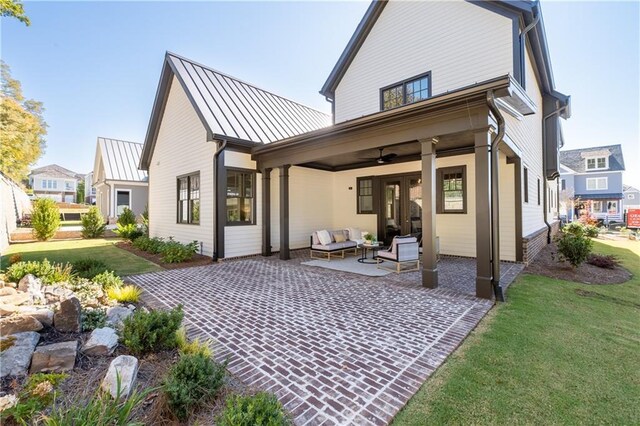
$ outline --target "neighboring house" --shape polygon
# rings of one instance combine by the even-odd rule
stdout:
[[[438,286],[436,240],[441,254],[475,257],[477,264],[476,295],[488,298],[500,293],[499,259],[530,262],[558,228],[557,209],[558,148],[561,143],[560,118],[570,117],[570,97],[555,91],[540,4],[527,2],[430,2],[373,1],[320,92],[331,103],[332,117],[172,53],[166,54],[139,168],[149,171],[150,235],[202,242],[204,253],[216,259],[279,252],[280,259],[289,259],[291,249],[308,247],[313,230],[355,227],[377,234],[379,240],[388,242],[397,234],[414,234],[423,241],[423,286]]]
[[[98,137],[93,172],[93,185],[96,189],[96,204],[104,216],[113,223],[126,207],[130,208],[139,218],[146,208],[148,200],[148,180],[147,173],[138,169],[142,148],[142,144],[120,140]]]
[[[91,205],[96,205],[96,189],[93,183],[93,171],[92,171],[85,175],[84,183],[85,185],[85,193],[84,202]]]
[[[624,199],[623,203],[624,213],[630,209],[640,209],[640,190],[632,186],[623,184],[623,191]]]
[[[53,164],[42,167],[33,169],[29,175],[29,183],[36,197],[42,197],[51,198],[59,202],[76,203],[77,186],[79,181],[84,178],[84,175],[76,173],[58,165]]]
[[[561,169],[560,184],[561,191],[565,193],[567,220],[574,220],[584,214],[588,214],[604,221],[621,221],[623,217],[623,189],[622,176],[625,169],[621,144],[561,151],[560,156]]]

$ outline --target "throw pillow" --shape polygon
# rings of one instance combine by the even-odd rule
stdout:
[[[331,234],[326,230],[322,230],[317,232],[318,238],[320,242],[321,245],[327,245],[331,244],[332,240]]]
[[[356,228],[347,228],[349,236],[349,240],[353,241],[357,240],[362,239],[362,234],[360,230]]]
[[[346,239],[342,231],[337,231],[333,233],[333,237],[335,241],[335,242],[339,243],[340,242],[345,242],[346,240]]]

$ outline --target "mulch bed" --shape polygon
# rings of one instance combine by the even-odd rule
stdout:
[[[117,247],[135,254],[136,255],[152,262],[165,269],[177,269],[200,266],[208,265],[213,263],[212,258],[210,257],[199,254],[195,254],[190,260],[179,263],[167,263],[163,262],[160,254],[153,254],[140,250],[133,246],[127,241],[123,241],[115,244]]]
[[[602,268],[586,263],[586,262],[574,269],[568,262],[558,262],[558,252],[556,244],[553,243],[546,246],[537,256],[533,262],[524,269],[524,273],[546,276],[552,278],[588,284],[604,285],[611,284],[618,284],[626,282],[631,279],[632,274],[621,266],[617,266],[613,269]]]

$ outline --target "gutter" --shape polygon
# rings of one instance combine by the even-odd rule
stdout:
[[[543,117],[542,124],[543,139],[542,144],[542,168],[543,186],[542,190],[543,194],[543,218],[544,222],[547,227],[547,244],[551,244],[551,235],[552,229],[551,225],[548,221],[548,196],[547,191],[548,187],[547,176],[547,147],[546,124],[548,119],[552,117],[560,114],[566,111],[568,107],[567,105],[563,105],[550,113]]]
[[[213,211],[214,226],[213,229],[213,255],[212,257],[214,262],[218,260],[218,240],[217,236],[219,219],[218,210],[218,196],[219,188],[218,190],[217,180],[219,156],[223,152],[227,145],[227,141],[222,139],[222,142],[218,144],[218,146],[214,155],[213,168],[214,201],[215,200]]]
[[[499,233],[499,151],[499,145],[503,140],[505,133],[505,120],[495,103],[494,91],[488,91],[486,100],[488,107],[496,119],[497,125],[497,132],[491,142],[490,152],[491,164],[490,170],[491,170],[490,180],[491,184],[491,250],[492,276],[492,283],[496,300],[504,302],[505,301],[503,290],[500,284],[500,266]]]

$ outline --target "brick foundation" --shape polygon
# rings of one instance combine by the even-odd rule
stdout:
[[[523,261],[526,265],[534,260],[534,259],[547,243],[547,231],[548,229],[545,225],[544,227],[522,239],[523,251]],[[551,223],[551,234],[552,238],[557,234],[560,228],[560,221],[555,221]]]

